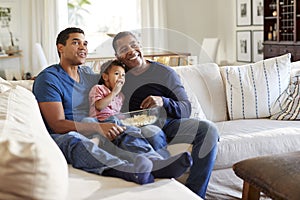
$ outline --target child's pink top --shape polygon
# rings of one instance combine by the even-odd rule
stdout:
[[[121,93],[118,94],[107,107],[100,111],[95,108],[95,102],[98,100],[102,99],[112,92],[104,85],[95,85],[91,90],[89,94],[90,110],[89,115],[90,113],[90,117],[94,117],[101,121],[111,116],[119,113],[121,109],[124,99],[124,95]]]

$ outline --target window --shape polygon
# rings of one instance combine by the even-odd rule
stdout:
[[[111,38],[108,34],[114,34],[120,31],[140,29],[141,27],[141,15],[140,0],[132,0],[128,1],[120,0],[68,0],[69,26],[76,26],[82,28],[85,32],[86,38],[89,43],[88,47],[90,53],[94,52],[98,46],[104,43]]]

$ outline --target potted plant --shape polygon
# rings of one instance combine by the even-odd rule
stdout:
[[[69,24],[80,25],[84,24],[84,20],[83,17],[81,13],[84,12],[89,13],[89,11],[83,7],[86,5],[91,5],[91,2],[88,0],[68,0],[68,5],[69,13],[68,11]]]

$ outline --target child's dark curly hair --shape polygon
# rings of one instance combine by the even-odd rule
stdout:
[[[103,81],[102,74],[104,73],[108,74],[110,69],[111,69],[112,66],[119,66],[123,68],[125,71],[125,67],[123,63],[116,59],[112,60],[109,60],[104,63],[101,65],[101,69],[100,73],[101,77],[98,83],[100,85],[104,84],[104,79]]]

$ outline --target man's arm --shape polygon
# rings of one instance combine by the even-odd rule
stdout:
[[[164,107],[169,116],[173,117],[174,118],[186,118],[190,117],[191,113],[191,104],[188,98],[187,94],[181,81],[178,75],[174,70],[170,70],[170,72],[167,77],[167,81],[166,85],[172,92],[169,96],[163,97],[163,101]]]
[[[76,131],[86,136],[97,133],[102,134],[109,139],[112,140],[124,131],[124,128],[112,123],[85,123],[77,122],[65,119],[64,110],[62,105],[61,102],[40,102],[39,105],[42,114],[48,125],[55,133],[62,134],[72,131]]]
[[[168,116],[174,118],[186,118],[190,117],[191,111],[191,105],[185,90],[177,74],[176,73],[171,71],[168,75],[169,76],[165,76],[165,87],[168,88],[166,93],[165,91],[162,96],[158,96],[152,95],[147,97],[143,100],[141,104],[141,108],[144,109],[157,106],[162,107],[166,110]]]

